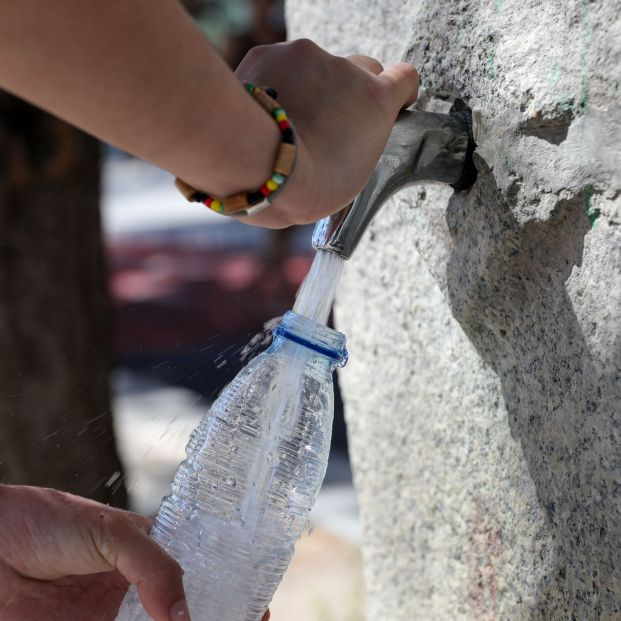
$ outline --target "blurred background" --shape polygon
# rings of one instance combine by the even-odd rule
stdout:
[[[295,293],[312,262],[311,226],[273,231],[241,224],[184,201],[174,189],[170,175],[91,138],[19,100],[0,92],[0,481],[51,486],[153,516],[181,459],[190,433],[217,394],[249,358],[269,343],[271,326],[293,303]],[[272,619],[303,621],[362,621],[363,611],[359,524],[348,459],[342,408],[338,390],[332,452],[325,484],[311,519],[312,529],[297,546],[295,559],[272,604]],[[286,39],[283,3],[271,0],[185,0],[203,33],[234,68],[250,47]]]

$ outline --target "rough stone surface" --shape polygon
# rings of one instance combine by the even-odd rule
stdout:
[[[372,621],[621,620],[621,398],[619,386],[621,313],[621,106],[621,25],[619,0],[482,1],[388,0],[288,0],[290,37],[310,37],[335,54],[366,53],[388,63],[408,59],[419,67],[425,92],[417,105],[426,109],[445,109],[459,95],[474,109],[479,177],[471,191],[456,196],[447,188],[422,186],[405,192],[384,208],[348,266],[337,304],[337,324],[349,337],[350,363],[342,374],[354,468],[363,517],[367,616]]]

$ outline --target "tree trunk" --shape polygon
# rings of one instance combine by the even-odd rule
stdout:
[[[0,93],[0,482],[54,487],[118,506],[126,505],[126,495],[113,433],[108,382],[108,316],[99,214],[99,147],[97,141],[53,117],[13,97]]]

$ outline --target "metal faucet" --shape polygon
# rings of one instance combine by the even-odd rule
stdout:
[[[473,184],[476,178],[476,171],[472,158],[475,145],[472,134],[471,112],[461,100],[457,100],[448,114],[436,113],[415,110],[401,112],[395,123],[382,156],[363,190],[351,204],[339,212],[321,220],[315,226],[312,242],[314,248],[333,252],[346,259],[350,258],[372,219],[387,200],[402,188],[418,183],[442,182],[450,185],[457,191],[465,190]]]

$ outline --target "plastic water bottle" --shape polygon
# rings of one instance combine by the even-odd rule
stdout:
[[[172,484],[171,495],[163,499],[152,533],[153,538],[180,563],[185,572],[184,581],[192,621],[260,621],[293,555],[295,543],[306,527],[310,510],[317,496],[326,471],[333,419],[333,390],[332,375],[335,367],[344,365],[347,358],[344,335],[290,311],[274,332],[275,338],[270,348],[250,362],[223,391],[193,433],[186,449],[187,458],[180,466]],[[117,616],[118,621],[141,621],[151,619],[141,605],[136,590],[131,587]]]

